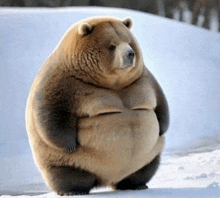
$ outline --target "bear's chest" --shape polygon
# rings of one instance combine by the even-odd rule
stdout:
[[[135,110],[154,110],[157,103],[156,98],[156,94],[151,84],[141,82],[143,83],[137,83],[123,90],[119,91],[110,90],[106,89],[99,89],[97,88],[93,90],[90,89],[90,93],[85,93],[79,94],[78,99],[78,106],[77,113],[79,117],[97,117],[101,115],[108,114],[118,113],[122,113],[129,110],[135,114]]]

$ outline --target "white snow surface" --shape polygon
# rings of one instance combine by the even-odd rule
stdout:
[[[123,18],[128,16],[132,17],[134,25],[132,29],[142,49],[146,66],[151,70],[161,85],[167,97],[170,109],[171,122],[170,127],[166,135],[166,146],[162,158],[161,166],[153,179],[149,183],[149,189],[141,191],[117,191],[113,192],[108,189],[93,190],[91,195],[82,197],[127,197],[165,197],[184,197],[215,198],[220,197],[220,96],[219,88],[220,66],[220,34],[175,21],[136,11],[122,9],[87,7],[71,7],[67,8],[0,8],[0,113],[0,194],[3,198],[12,196],[25,197],[53,198],[58,196],[54,194],[46,187],[42,178],[33,161],[25,128],[24,118],[26,101],[31,84],[39,69],[47,57],[52,51],[68,27],[79,20],[92,16],[108,15]]]
[[[195,153],[183,156],[164,156],[159,170],[153,179],[149,184],[149,189],[145,190],[137,191],[111,191],[111,189],[105,188],[92,190],[91,195],[85,195],[79,196],[85,198],[93,197],[114,198],[137,198],[141,197],[156,198],[162,197],[163,198],[219,198],[220,196],[220,150],[214,150],[216,151],[209,152]],[[59,196],[53,193],[47,193],[40,190],[41,184],[33,186],[35,185],[26,185],[26,191],[24,187],[13,191],[2,191],[2,193],[11,193],[11,195],[19,197],[54,198],[58,198]],[[12,197],[8,195],[5,195],[1,198]],[[75,197],[80,197],[78,196],[72,196]]]

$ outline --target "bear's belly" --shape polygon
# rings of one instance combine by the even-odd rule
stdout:
[[[115,177],[111,179],[116,181],[141,168],[146,164],[151,153],[158,140],[159,134],[159,127],[157,117],[153,110],[133,110],[127,109],[119,113],[109,113],[92,117],[83,118],[79,120],[78,130],[78,139],[80,146],[79,152],[81,157],[85,156],[89,168],[96,173],[99,172],[101,177],[108,178]]]

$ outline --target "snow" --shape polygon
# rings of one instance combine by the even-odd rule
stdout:
[[[220,196],[220,150],[215,150],[211,152],[195,153],[183,156],[164,156],[162,160],[161,166],[154,178],[149,184],[149,189],[140,191],[110,191],[110,189],[93,189],[90,195],[84,195],[79,197],[85,198],[94,197],[111,198],[128,198],[141,197],[156,198],[160,197],[167,198],[198,198],[219,198]],[[59,196],[53,193],[49,193],[41,194],[43,192],[32,191],[28,191],[19,196],[19,192],[14,192],[13,196],[17,195],[17,197],[48,198],[58,198]],[[2,198],[11,197],[11,196],[4,195]],[[80,196],[72,196],[74,197],[78,197]],[[62,196],[65,198],[66,196]]]
[[[0,91],[1,97],[0,112],[0,194],[4,198],[14,194],[20,197],[34,195],[33,197],[58,197],[47,189],[42,178],[33,161],[26,133],[24,116],[26,101],[31,84],[37,72],[47,57],[52,51],[65,31],[70,25],[83,18],[100,15],[109,15],[121,18],[131,16],[134,22],[132,30],[137,38],[142,49],[146,65],[153,73],[160,83],[168,99],[170,108],[171,122],[169,130],[166,135],[166,145],[160,169],[149,184],[149,189],[142,191],[109,192],[109,189],[94,190],[89,197],[165,197],[220,197],[220,106],[219,78],[220,70],[219,66],[220,60],[220,34],[195,27],[187,24],[140,12],[123,9],[73,7],[71,8],[0,8],[0,71]]]

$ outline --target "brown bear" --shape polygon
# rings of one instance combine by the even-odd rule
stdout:
[[[158,167],[164,143],[164,134],[167,130],[169,121],[168,105],[162,90],[153,76],[144,64],[140,47],[130,30],[132,23],[130,17],[123,20],[111,17],[96,17],[81,21],[70,27],[42,67],[32,85],[27,103],[26,114],[26,125],[30,143],[35,162],[47,184],[53,191],[60,195],[88,194],[93,187],[100,186],[110,186],[114,189],[126,190],[147,189],[146,184],[154,175]]]

